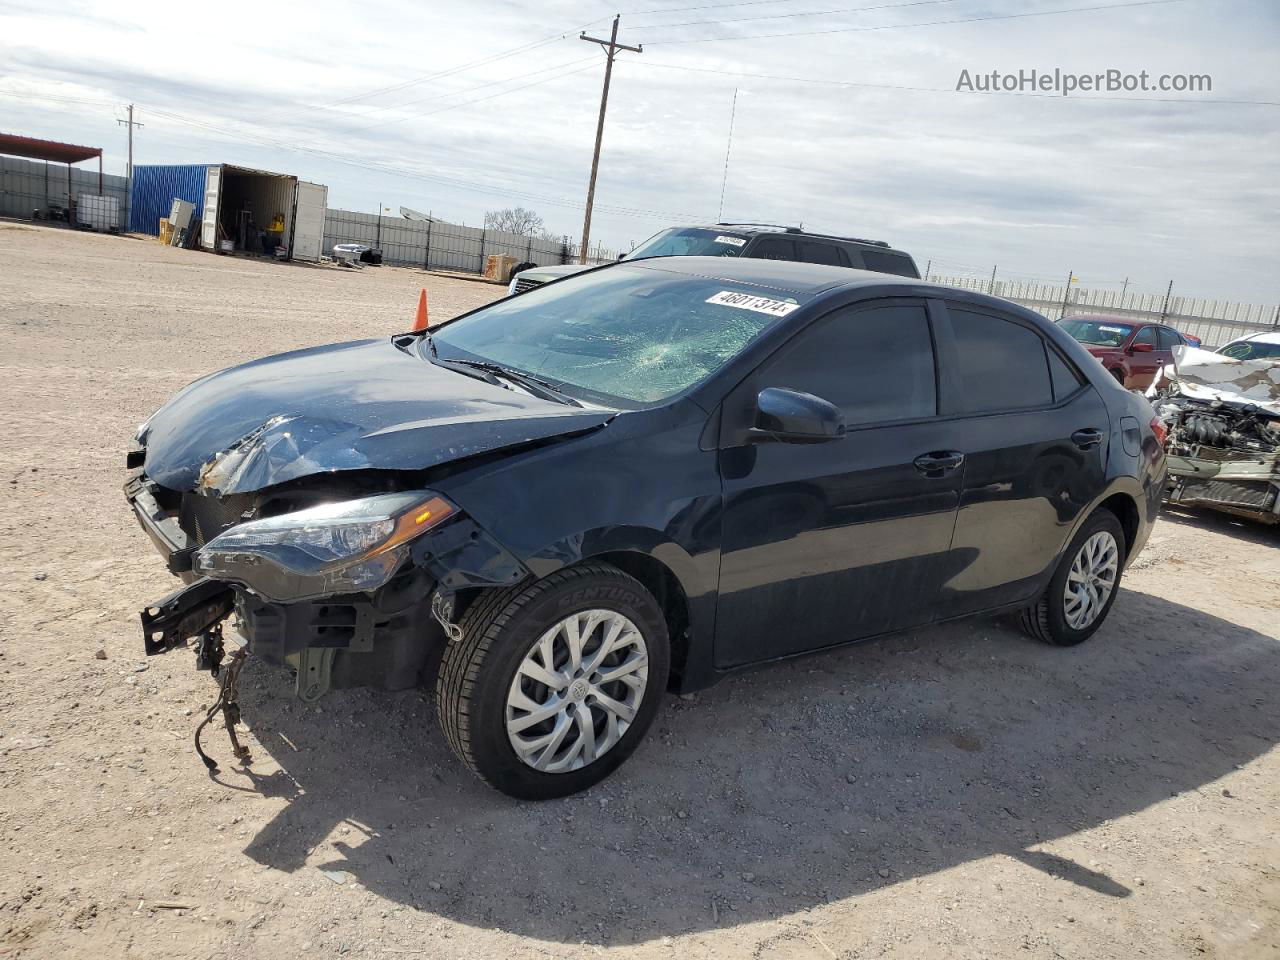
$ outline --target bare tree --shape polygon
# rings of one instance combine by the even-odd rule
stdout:
[[[484,220],[484,228],[525,236],[540,236],[545,233],[543,218],[534,211],[521,207],[487,211]]]

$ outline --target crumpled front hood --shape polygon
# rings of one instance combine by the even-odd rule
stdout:
[[[1274,416],[1280,416],[1280,360],[1240,360],[1193,347],[1180,347],[1175,349],[1176,366],[1164,368],[1149,392],[1153,395],[1165,382],[1174,381],[1182,394],[1191,398],[1210,401],[1217,400],[1240,405],[1252,405]]]
[[[418,470],[484,453],[603,426],[615,411],[577,408],[513,391],[443,368],[396,348],[389,339],[329,345],[262,359],[210,375],[186,387],[152,416],[140,437],[146,446],[145,473],[166,488],[223,494],[248,492],[314,474],[359,469]]]

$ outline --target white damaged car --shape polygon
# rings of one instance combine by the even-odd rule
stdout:
[[[1176,348],[1173,364],[1163,369],[1147,393],[1168,433],[1166,443],[1169,471],[1168,503],[1201,506],[1273,524],[1280,523],[1280,336],[1265,334],[1232,342],[1216,353],[1190,347]],[[1256,349],[1260,345],[1274,348],[1274,352]]]

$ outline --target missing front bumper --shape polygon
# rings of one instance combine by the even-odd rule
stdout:
[[[1167,498],[1170,503],[1208,508],[1273,524],[1280,523],[1280,459],[1274,455],[1248,459],[1223,459],[1171,454]]]

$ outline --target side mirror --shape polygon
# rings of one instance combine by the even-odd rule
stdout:
[[[1130,353],[1141,353],[1152,352],[1156,349],[1153,344],[1144,342],[1131,344]]]
[[[819,443],[842,439],[846,433],[843,415],[835,405],[817,396],[792,389],[768,387],[758,393],[754,427],[749,432],[751,439],[757,442],[771,440],[789,443]]]

